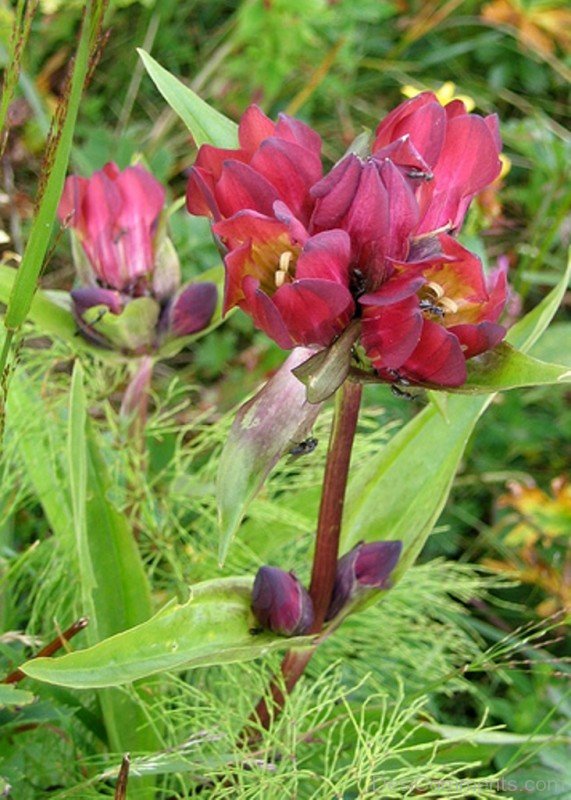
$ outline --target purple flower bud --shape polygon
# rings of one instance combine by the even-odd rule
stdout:
[[[261,625],[275,633],[287,636],[300,635],[308,632],[313,622],[314,616],[312,601],[307,592],[295,575],[274,567],[264,566],[259,569],[254,582],[252,597],[252,609],[256,618]]]
[[[119,314],[124,306],[119,291],[92,286],[79,288],[72,290],[71,295],[73,301],[75,314],[80,317],[89,309],[96,306],[106,306],[113,314]]]
[[[334,618],[349,601],[371,589],[382,589],[391,588],[389,579],[399,559],[402,549],[402,541],[379,541],[370,543],[359,543],[338,561],[336,578],[332,597],[326,620]]]
[[[168,313],[168,323],[169,332],[177,337],[186,336],[204,329],[209,323],[215,311],[217,300],[217,291],[215,283],[202,282],[184,286],[173,300]]]

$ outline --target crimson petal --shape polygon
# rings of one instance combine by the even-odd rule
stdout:
[[[376,368],[397,369],[409,358],[419,343],[423,326],[423,319],[416,296],[412,296],[387,306],[367,306],[364,311],[362,322],[362,342],[366,352]]]
[[[483,322],[475,325],[469,324],[463,324],[449,327],[448,331],[457,337],[460,343],[465,359],[471,358],[495,347],[504,337],[506,333],[506,329],[502,326],[491,322]]]
[[[317,344],[326,346],[337,336],[349,321],[354,309],[353,299],[348,289],[338,283],[329,280],[307,279],[283,285],[273,296],[273,302],[278,310],[286,328],[296,344]]]
[[[273,203],[279,198],[275,187],[265,178],[250,166],[239,161],[229,159],[225,162],[222,173],[215,190],[218,206],[223,216],[228,217],[244,209],[250,209],[265,214],[271,214]]]
[[[311,226],[313,230],[327,229],[338,227],[346,214],[355,196],[361,176],[363,165],[360,159],[353,154],[349,154],[336,164],[328,174],[311,188],[311,194],[317,200],[312,218]]]
[[[309,126],[297,119],[282,113],[278,115],[278,122],[275,129],[276,136],[287,141],[296,143],[320,157],[321,151],[321,137]]]
[[[275,188],[281,200],[299,217],[304,221],[308,221],[313,205],[313,200],[309,192],[310,187],[321,178],[322,168],[320,159],[314,154],[294,143],[284,141],[274,137],[264,141],[253,157],[250,166],[267,179]]]
[[[258,106],[254,104],[248,107],[241,118],[239,125],[239,141],[242,148],[252,154],[263,141],[274,134],[275,129],[275,125],[261,110]]]
[[[444,141],[446,126],[446,116],[444,110],[432,92],[422,93],[400,105],[382,120],[376,131],[372,152],[374,154],[383,147],[405,135],[409,135],[416,150],[428,165],[432,167],[437,161]]]
[[[349,270],[351,242],[348,234],[341,230],[331,230],[317,234],[308,239],[298,259],[296,267],[296,276],[298,280],[309,278],[318,278],[333,281],[347,285],[349,281]]]
[[[429,320],[424,320],[420,341],[409,359],[405,362],[400,370],[404,376],[416,382],[423,383],[428,383],[444,387],[454,387],[462,385],[465,381],[467,376],[464,356],[459,342],[456,336],[449,332],[442,326]]]
[[[259,281],[251,276],[246,276],[242,284],[245,300],[240,304],[252,317],[256,326],[262,330],[280,346],[284,349],[292,349],[294,343],[275,304],[259,287]]]

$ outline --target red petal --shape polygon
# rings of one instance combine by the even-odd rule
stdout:
[[[276,190],[269,181],[248,165],[234,160],[227,160],[224,165],[221,177],[216,186],[215,193],[219,209],[223,216],[228,217],[244,209],[250,209],[265,214],[271,214],[273,203],[279,198]]]
[[[242,286],[242,282],[244,278],[248,273],[248,263],[250,259],[251,248],[250,241],[234,249],[227,254],[224,259],[225,267],[225,285],[223,311],[224,315],[232,308],[240,303],[244,298],[244,294]]]
[[[411,178],[427,177],[432,177],[432,169],[422,157],[408,135],[406,135],[375,151],[374,154],[374,159],[380,162],[385,159],[388,159],[405,171],[405,176]]]
[[[66,223],[70,227],[75,228],[82,232],[85,230],[85,223],[82,206],[88,184],[88,180],[82,177],[76,176],[71,176],[66,179],[62,196],[58,208],[58,216],[62,223]]]
[[[264,244],[271,242],[281,236],[289,236],[288,226],[283,222],[254,211],[242,210],[229,218],[218,222],[213,225],[213,232],[224,240],[232,248],[250,240]]]
[[[448,123],[445,142],[435,169],[433,183],[420,186],[419,197],[427,209],[424,217],[418,229],[418,233],[437,229],[449,223],[455,230],[460,226],[472,197],[492,182],[499,174],[501,169],[498,147],[489,126],[482,117],[471,114],[452,118]]]
[[[308,239],[298,259],[296,267],[296,278],[299,280],[311,278],[318,278],[333,281],[348,286],[351,242],[347,232],[339,230],[333,230],[320,233]]]
[[[232,159],[247,163],[248,159],[243,150],[219,148],[209,144],[204,144],[199,149],[193,166],[205,170],[211,174],[214,180],[218,180],[222,172],[224,161]]]
[[[282,113],[278,117],[278,121],[275,131],[276,136],[287,141],[296,143],[320,157],[321,153],[321,138],[317,132],[307,125],[299,120]]]
[[[250,105],[242,117],[239,124],[239,140],[241,147],[251,155],[259,146],[263,140],[274,134],[275,129],[275,125],[261,110],[257,105]]]
[[[243,288],[245,300],[239,305],[251,315],[256,326],[262,330],[280,346],[284,349],[291,349],[294,345],[282,318],[274,303],[259,287],[259,281],[250,276],[246,276],[243,281]]]
[[[458,99],[455,99],[446,104],[445,109],[447,121],[455,117],[467,114],[466,106],[465,106],[464,102]]]
[[[409,135],[416,150],[429,166],[434,166],[437,160],[444,141],[446,118],[444,110],[432,92],[426,92],[404,102],[391,112],[378,126],[372,154],[404,135]]]
[[[294,282],[283,286],[273,295],[273,301],[280,314],[287,330],[296,344],[317,344],[326,346],[339,334],[351,317],[354,307],[352,296],[344,286],[328,280],[308,279]]]
[[[190,171],[186,194],[186,206],[189,213],[199,216],[205,216],[214,218],[215,220],[220,218],[220,213],[217,202],[215,198],[215,181],[212,175],[204,169],[194,166]]]
[[[344,225],[350,234],[353,248],[353,258],[358,265],[374,276],[374,283],[379,283],[385,278],[385,264],[390,226],[388,193],[380,178],[377,168],[371,163],[366,163],[362,169],[359,185],[352,202]]]
[[[314,202],[309,192],[312,185],[321,179],[322,167],[319,157],[296,144],[273,137],[264,141],[251,160],[251,167],[265,177],[275,188],[279,197],[293,212],[305,222],[308,221]]]
[[[416,382],[423,383],[429,383],[445,387],[453,387],[462,385],[466,379],[466,368],[464,356],[458,340],[455,336],[440,325],[429,320],[424,320],[420,341],[409,359],[405,362],[400,370],[404,376]]]
[[[415,294],[422,285],[426,282],[424,276],[412,274],[405,272],[390,278],[376,292],[367,294],[362,296],[359,301],[362,305],[380,307],[396,303]]]
[[[166,193],[165,189],[159,181],[151,174],[140,166],[128,167],[116,176],[116,182],[121,191],[123,198],[123,204],[120,215],[119,224],[131,225],[141,220],[148,226],[153,224],[161,212],[164,204]]]
[[[346,214],[355,196],[361,176],[363,165],[359,158],[352,153],[345,157],[320,181],[311,188],[311,195],[317,199],[311,225],[313,230],[327,229],[338,227]]]
[[[412,354],[419,342],[423,325],[423,319],[418,304],[418,300],[415,295],[390,305],[381,307],[367,306],[364,310],[362,325],[362,342],[368,356],[376,368],[398,369]]]
[[[488,322],[483,322],[476,325],[465,324],[449,327],[448,331],[457,337],[460,343],[465,360],[491,349],[501,341],[505,337],[506,330],[503,326]]]
[[[507,279],[507,270],[508,266],[507,261],[498,267],[490,276],[488,284],[489,298],[488,302],[484,305],[482,317],[484,320],[495,323],[500,316],[505,306],[508,292]]]

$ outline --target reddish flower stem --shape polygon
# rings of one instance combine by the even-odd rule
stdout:
[[[352,447],[358,419],[362,390],[362,385],[346,381],[338,391],[330,437],[323,484],[309,593],[313,602],[315,617],[310,633],[316,634],[321,631],[330,602],[334,586],[344,503]],[[281,676],[272,680],[269,689],[271,701],[261,698],[249,721],[268,729],[273,718],[279,715],[285,704],[286,695],[290,693],[303,673],[315,650],[316,649],[292,650],[287,653],[281,665]],[[245,731],[248,742],[252,742],[259,738],[252,725]]]
[[[77,620],[67,629],[60,634],[37,653],[33,658],[47,657],[51,657],[77,634],[88,625],[88,620],[85,616]],[[0,680],[0,683],[8,684],[17,683],[24,679],[27,675],[19,669],[16,669],[3,679]]]

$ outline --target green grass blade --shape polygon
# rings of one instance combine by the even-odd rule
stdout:
[[[21,61],[25,46],[29,36],[32,21],[38,6],[39,0],[18,0],[14,13],[14,20],[11,38],[11,51],[8,58],[8,62],[4,72],[0,102],[0,158],[3,154],[7,139],[7,132],[5,126],[8,109],[13,98],[20,71]]]

